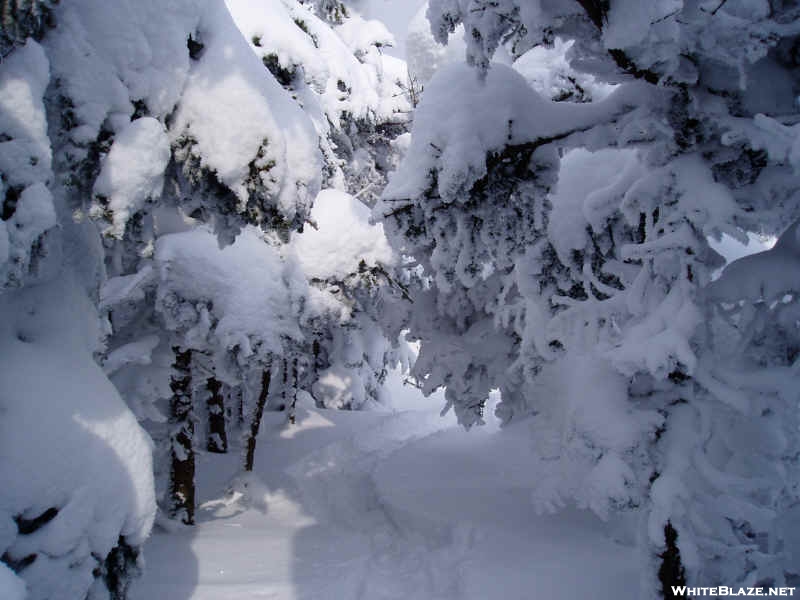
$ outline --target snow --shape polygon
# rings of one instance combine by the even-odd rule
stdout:
[[[426,15],[428,8],[427,0],[420,7],[409,24],[406,39],[406,58],[409,76],[424,85],[429,81],[437,70],[447,64],[458,62],[463,62],[466,48],[463,38],[463,26],[459,26],[449,39],[447,45],[441,45],[434,38]]]
[[[221,349],[231,349],[238,345],[244,359],[251,355],[255,344],[263,344],[263,352],[280,352],[283,337],[302,339],[299,329],[287,283],[300,275],[289,271],[279,254],[252,228],[245,229],[233,245],[220,250],[216,237],[208,230],[200,228],[191,231],[162,236],[157,242],[155,260],[160,278],[157,303],[168,327],[174,330],[193,329],[187,335],[198,335],[202,344],[211,324],[208,319],[214,317],[213,335]]]
[[[25,600],[26,596],[26,586],[24,581],[19,578],[4,564],[0,564],[0,595],[6,600]]]
[[[349,194],[330,189],[321,191],[315,200],[310,219],[314,225],[305,227],[303,233],[294,236],[293,246],[304,272],[308,277],[323,280],[329,279],[341,281],[349,275],[360,272],[362,263],[366,268],[394,265],[394,255],[383,232],[383,224],[370,224],[370,209]]]
[[[36,265],[33,255],[36,251],[35,246],[44,234],[56,226],[56,215],[51,192],[43,183],[37,182],[25,188],[19,196],[14,214],[3,224],[4,235],[0,235],[4,240],[0,242],[0,258],[6,258],[0,264],[0,273],[3,279],[18,285],[24,281],[34,279],[42,265]]]
[[[0,131],[3,135],[0,141],[0,191],[4,199],[4,207],[8,209],[12,190],[19,194],[13,214],[6,220],[0,220],[0,289],[6,286],[19,286],[31,275],[34,246],[44,233],[55,225],[56,221],[51,193],[45,184],[51,177],[51,156],[43,96],[50,79],[48,60],[41,46],[30,39],[25,45],[14,52],[0,64]]]
[[[47,125],[42,98],[50,79],[49,64],[42,47],[30,39],[24,46],[3,59],[0,69],[0,131],[10,138],[0,142],[0,171],[5,175],[5,185],[27,185],[48,179],[51,162],[50,144],[47,135]]]
[[[274,598],[282,600],[329,598],[476,600],[501,597],[521,600],[541,595],[552,599],[619,598],[637,586],[639,567],[633,548],[609,537],[608,526],[585,511],[569,508],[554,515],[534,516],[529,498],[531,445],[527,434],[488,427],[467,432],[438,415],[438,402],[415,395],[413,410],[398,405],[393,412],[356,412],[298,408],[297,425],[286,428],[282,415],[266,414],[252,476],[229,483],[224,478],[236,456],[201,456],[200,505],[197,527],[170,534],[156,532],[145,548],[147,567],[143,579],[134,585],[133,600],[168,597],[195,600],[226,598]],[[393,386],[392,393],[409,396]]]
[[[73,156],[79,157],[103,129],[123,136],[123,146],[110,157],[113,164],[123,162],[125,155],[143,147],[146,124],[130,124],[135,102],[142,102],[149,116],[163,123],[170,120],[170,143],[190,146],[202,166],[211,171],[238,196],[241,213],[254,189],[263,192],[287,219],[304,213],[320,186],[321,160],[318,137],[311,121],[273,78],[265,75],[264,66],[250,50],[222,0],[207,2],[182,0],[165,5],[156,1],[108,3],[97,0],[82,0],[58,8],[58,26],[44,42],[51,62],[52,74],[76,124],[67,133]],[[98,194],[116,193],[123,212],[113,223],[117,233],[130,211],[141,203],[143,195],[159,183],[153,169],[162,163],[163,140],[158,140],[140,175],[123,183],[109,180],[110,173],[101,180]],[[190,37],[204,46],[197,60],[190,59],[186,41]],[[149,133],[156,135],[151,123]]]
[[[437,188],[439,195],[446,203],[462,201],[468,196],[464,193],[486,173],[486,157],[488,153],[500,151],[508,145],[531,143],[541,139],[563,136],[621,112],[632,97],[644,93],[638,86],[622,86],[602,101],[585,104],[551,102],[532,89],[522,75],[505,65],[493,63],[484,81],[474,69],[464,64],[452,64],[440,69],[429,83],[415,115],[411,146],[404,161],[390,179],[378,208],[388,213],[392,210],[391,200],[414,198],[423,194],[429,184],[430,172],[437,171]]]
[[[624,194],[642,171],[635,151],[609,149],[592,153],[581,148],[567,152],[562,158],[556,190],[549,196],[553,207],[548,225],[549,238],[563,261],[568,263],[572,250],[583,250],[590,241],[586,229],[589,224],[597,232],[606,225],[606,219],[617,210]]]
[[[111,232],[114,236],[121,239],[128,219],[144,206],[145,201],[158,199],[161,195],[163,184],[163,174],[170,158],[170,142],[162,124],[152,117],[143,117],[132,122],[119,132],[108,154],[102,163],[101,171],[95,182],[93,193],[95,197],[102,196],[101,203],[107,205],[113,212],[113,225]]]
[[[91,306],[77,285],[66,274],[54,280],[0,297],[0,311],[5,316],[0,327],[0,353],[4,358],[0,367],[0,457],[0,480],[4,483],[0,502],[0,552],[18,560],[36,553],[36,560],[20,573],[27,583],[31,599],[59,597],[83,597],[91,584],[93,571],[98,565],[96,557],[105,557],[123,535],[130,545],[142,544],[149,532],[156,512],[151,459],[151,441],[93,359],[99,333]],[[54,518],[32,533],[20,533],[11,518],[34,519],[53,507],[59,511]],[[0,588],[12,586],[7,575],[0,574]],[[35,435],[30,429],[19,424],[36,424]]]
[[[395,93],[396,70],[391,67],[400,61],[380,55],[375,45],[391,43],[392,36],[379,21],[366,21],[355,12],[341,25],[331,28],[304,6],[294,0],[273,0],[266,2],[251,0],[226,0],[231,15],[259,58],[275,55],[281,67],[290,71],[297,69],[315,97],[324,116],[336,127],[345,113],[362,120],[374,116],[381,120],[389,120],[402,106],[401,100],[392,97]],[[305,107],[315,119],[320,119],[306,100]],[[318,126],[321,132],[327,126],[322,118]]]
[[[718,279],[710,284],[706,289],[709,296],[713,301],[733,303],[743,300],[755,303],[760,301],[771,303],[779,300],[786,294],[796,295],[800,290],[800,221],[794,221],[778,239],[772,248],[736,259],[727,265]]]
[[[56,216],[51,194],[48,188],[42,183],[37,183],[26,188],[20,195],[14,215],[8,222],[13,226],[9,237],[14,240],[14,244],[21,248],[27,248],[46,231],[56,225]]]
[[[197,147],[192,150],[200,156],[202,166],[214,171],[219,179],[235,192],[240,202],[239,210],[243,211],[249,197],[248,185],[262,186],[270,196],[275,198],[280,213],[289,219],[307,210],[320,186],[321,159],[318,136],[310,119],[273,77],[264,77],[264,66],[252,52],[223,2],[213,2],[202,24],[204,50],[200,58],[192,65],[171,130]],[[252,167],[259,169],[254,181],[250,181]]]
[[[614,90],[616,86],[598,81],[591,75],[572,69],[569,64],[568,54],[574,43],[572,40],[566,41],[556,37],[552,48],[537,46],[526,52],[513,62],[513,68],[522,74],[532,87],[543,96],[553,98],[558,96],[565,87],[570,87],[569,77],[589,94],[593,100],[598,100],[604,98]]]
[[[143,100],[153,117],[163,119],[173,110],[186,84],[189,67],[186,39],[198,27],[197,8],[195,0],[179,0],[168,5],[151,0],[137,1],[125,0],[112,4],[99,0],[80,0],[58,8],[58,25],[44,41],[50,59],[54,78],[59,78],[61,93],[73,102],[77,127],[69,131],[70,139],[79,144],[94,140],[107,118],[110,126],[127,124],[133,111],[132,100]]]
[[[385,53],[401,58],[407,58],[405,38],[406,32],[419,8],[425,4],[425,0],[406,0],[402,3],[395,0],[368,0],[359,7],[364,16],[381,20],[395,37],[395,46],[384,49]]]

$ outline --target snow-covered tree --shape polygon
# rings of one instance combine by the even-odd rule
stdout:
[[[2,595],[26,588],[29,599],[112,595],[121,598],[137,568],[137,554],[152,525],[154,514],[153,481],[149,441],[122,400],[93,359],[102,348],[103,324],[90,297],[99,285],[95,276],[101,255],[89,242],[87,228],[70,220],[64,190],[56,183],[57,173],[53,158],[53,134],[60,126],[51,121],[49,95],[54,85],[51,56],[43,38],[42,42],[16,40],[0,65],[0,174],[3,208],[0,224],[0,303],[3,316],[2,419],[0,475],[4,483],[0,498],[0,552],[4,574]],[[14,35],[26,35],[22,27]]]
[[[410,331],[423,344],[414,372],[427,392],[446,385],[448,403],[466,426],[480,422],[489,389],[501,389],[498,417],[531,429],[538,459],[531,469],[534,503],[545,511],[573,502],[607,518],[611,512],[637,510],[646,515],[644,592],[651,598],[684,578],[695,584],[770,582],[775,586],[796,575],[786,525],[797,522],[796,410],[789,409],[783,385],[766,383],[774,369],[786,378],[796,357],[788,350],[797,323],[779,299],[718,286],[712,296],[724,309],[712,319],[706,287],[722,260],[707,241],[724,233],[744,240],[744,232],[777,233],[797,216],[795,158],[797,8],[777,2],[563,2],[431,0],[429,14],[433,34],[443,43],[458,24],[464,24],[467,60],[475,67],[447,66],[428,84],[417,112],[407,156],[376,209],[398,251],[416,258],[427,277],[415,293]],[[559,84],[542,86],[520,62],[533,47],[569,44],[566,75]],[[489,60],[500,46],[515,59],[520,73]],[[592,94],[576,93],[589,79]]]
[[[358,200],[342,192],[327,189],[315,201],[312,217],[316,228],[310,227],[294,238],[293,247],[300,266],[311,284],[305,328],[312,340],[314,364],[310,390],[318,404],[328,407],[355,409],[384,403],[382,386],[387,366],[403,355],[398,347],[402,315],[407,311],[404,286],[391,278],[389,271],[396,259],[385,238],[381,224],[369,224],[369,209]]]
[[[321,140],[320,147],[326,159],[325,178],[329,186],[343,189],[372,205],[385,185],[387,173],[395,166],[398,151],[394,142],[406,129],[410,107],[402,89],[406,77],[404,61],[382,54],[381,47],[393,44],[392,36],[380,22],[366,20],[354,9],[341,2],[301,2],[294,0],[255,2],[248,0],[232,0],[228,3],[234,17],[256,54],[275,77],[291,94],[313,121]]]

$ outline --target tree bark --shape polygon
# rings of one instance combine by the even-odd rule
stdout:
[[[296,356],[292,362],[292,399],[289,408],[289,423],[293,425],[296,423],[296,406],[298,387],[299,374],[298,359]]]
[[[206,403],[208,415],[208,427],[207,450],[214,453],[227,453],[228,447],[228,443],[226,431],[226,421],[224,397],[221,390],[223,385],[215,378],[209,378],[207,381],[207,388],[209,395]]]
[[[662,594],[664,599],[671,599],[679,597],[673,591],[673,587],[681,587],[686,585],[685,571],[682,562],[679,550],[677,546],[677,532],[668,520],[664,528],[666,550],[658,556],[662,559],[658,574],[659,579],[662,585]]]
[[[263,414],[269,392],[271,376],[271,367],[267,366],[263,371],[261,388],[256,407],[253,413],[250,426],[250,431],[247,439],[246,448],[245,464],[244,467],[246,472],[252,472],[254,464],[254,456],[256,445],[256,439],[258,435]]]
[[[602,31],[604,23],[607,23],[607,15],[609,8],[609,4],[608,0],[576,0],[584,9],[591,21],[595,24],[598,29]]]
[[[191,349],[183,350],[176,345],[173,349],[175,356],[170,384],[172,395],[170,403],[171,446],[170,493],[170,515],[174,518],[182,514],[181,520],[188,525],[194,525],[195,495],[195,457],[193,447],[194,428],[191,385]]]

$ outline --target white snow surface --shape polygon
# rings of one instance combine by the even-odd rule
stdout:
[[[309,278],[342,280],[347,276],[358,272],[362,261],[367,268],[382,265],[388,266],[394,264],[394,255],[383,232],[383,224],[370,224],[370,209],[358,200],[345,192],[330,189],[319,192],[310,215],[314,225],[305,227],[303,233],[294,236],[293,246],[304,272]]]
[[[442,398],[423,400],[420,395],[399,389],[399,376],[392,374],[394,395],[414,396],[409,410],[355,412],[323,410],[298,405],[297,426],[286,427],[284,415],[267,413],[257,447],[254,474],[226,485],[225,478],[239,457],[202,455],[200,473],[208,474],[198,482],[201,506],[196,527],[168,534],[156,532],[144,549],[147,566],[143,579],[134,585],[133,600],[164,598],[187,600],[250,599],[479,600],[494,598],[517,600],[544,597],[556,600],[607,599],[631,596],[638,585],[638,561],[631,546],[609,538],[607,526],[587,511],[568,508],[549,516],[536,516],[531,505],[529,466],[533,450],[528,431],[499,431],[495,423],[467,432],[437,413]]]
[[[26,586],[23,580],[19,578],[4,564],[0,564],[0,596],[6,600],[25,600],[26,594]]]

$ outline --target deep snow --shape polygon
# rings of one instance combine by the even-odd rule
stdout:
[[[258,444],[254,476],[229,482],[223,479],[239,459],[238,453],[201,456],[197,526],[167,533],[157,528],[144,550],[147,566],[143,579],[136,585],[132,600],[306,599],[431,600],[621,598],[636,592],[639,576],[633,546],[608,537],[609,526],[587,512],[569,509],[548,516],[534,514],[527,467],[532,451],[530,437],[513,429],[500,433],[494,423],[464,432],[451,417],[439,417],[440,398],[425,400],[402,386],[396,373],[391,388],[407,397],[394,401],[404,410],[359,412],[299,408],[297,426],[286,426],[284,413],[267,414]]]

